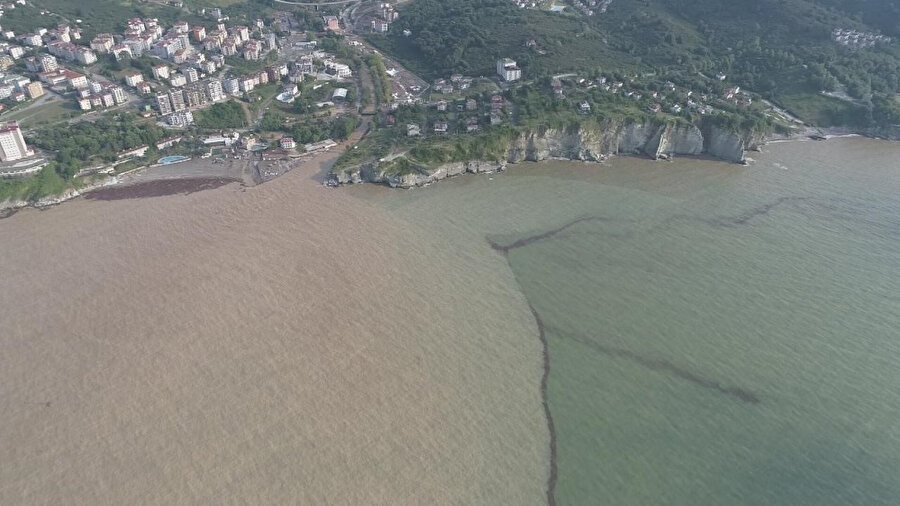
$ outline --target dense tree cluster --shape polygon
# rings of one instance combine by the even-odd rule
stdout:
[[[605,14],[589,17],[519,9],[507,0],[417,0],[405,7],[390,36],[372,36],[372,40],[430,77],[441,77],[453,72],[488,76],[497,57],[508,56],[517,59],[528,79],[571,70],[588,74],[600,69],[634,74],[662,76],[699,89],[707,88],[719,72],[727,74],[729,83],[753,90],[791,109],[815,109],[814,116],[860,120],[860,105],[874,97],[889,98],[900,91],[900,43],[881,44],[854,51],[831,40],[834,28],[882,31],[897,36],[900,5],[894,0],[759,0],[750,3],[725,0],[616,0]],[[832,103],[837,99],[810,100],[821,91],[841,90],[861,102],[855,106]],[[879,11],[893,22],[874,19]],[[401,30],[409,30],[412,35],[404,36]],[[530,47],[524,42],[534,40]]]
[[[260,129],[264,131],[281,132],[291,135],[297,142],[303,144],[315,142],[330,138],[340,140],[346,139],[358,127],[358,120],[355,116],[347,115],[331,119],[327,118],[312,120],[306,120],[291,124],[287,123],[285,115],[279,112],[267,112],[260,123]]]
[[[115,161],[119,152],[145,145],[151,145],[166,136],[166,132],[156,125],[138,122],[134,116],[129,114],[124,114],[113,117],[105,117],[93,122],[85,121],[70,125],[66,123],[41,129],[27,139],[35,146],[46,151],[55,152],[53,167],[62,178],[69,179],[77,173],[80,169],[90,165]]]
[[[229,101],[215,104],[205,109],[199,110],[194,112],[195,123],[199,128],[214,129],[242,128],[247,126],[246,116],[240,104],[235,101]]]
[[[375,91],[375,96],[376,104],[390,104],[392,97],[392,87],[391,82],[386,72],[386,69],[382,57],[377,54],[372,54],[367,57],[367,63],[370,69]]]

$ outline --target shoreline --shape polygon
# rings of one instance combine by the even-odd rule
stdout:
[[[894,136],[881,136],[854,128],[846,127],[829,127],[823,128],[804,126],[805,127],[789,135],[778,134],[767,138],[743,153],[761,152],[764,145],[792,142],[822,142],[834,139],[853,138],[864,138],[876,140],[900,141],[900,131]],[[446,179],[468,174],[492,174],[505,171],[510,166],[518,162],[488,162],[481,160],[471,160],[467,162],[451,162],[435,168],[429,176],[439,173],[447,166],[477,164],[482,167],[486,164],[495,166],[494,170],[466,170],[454,172],[419,183],[409,184],[391,184],[386,178],[376,181],[355,178],[344,182],[330,176],[325,182],[325,186],[338,187],[359,184],[373,184],[397,188],[409,189],[428,186]],[[744,166],[752,165],[756,160],[746,157],[740,162],[734,162],[704,153],[697,155],[663,155],[658,158],[636,153],[605,154],[596,160],[591,160],[553,156],[535,162],[552,161],[581,162],[587,164],[604,164],[617,157],[628,157],[653,161],[669,161],[679,158],[718,161],[723,163]],[[405,175],[389,176],[400,181]]]
[[[125,189],[135,186],[142,186],[143,190],[134,190],[133,196],[117,197],[122,199],[160,196],[214,189],[232,182],[245,182],[230,176],[217,175],[181,176],[152,179],[145,181],[128,181],[121,177],[146,169],[146,165],[78,189],[70,188],[60,194],[43,197],[35,201],[11,200],[0,202],[0,219],[9,218],[21,210],[30,208],[44,210],[80,197],[91,199],[90,195],[98,191],[116,188],[109,195],[120,193],[129,194]],[[894,136],[882,136],[850,127],[817,127],[806,126],[789,135],[773,135],[754,148],[745,152],[759,152],[764,145],[791,142],[821,142],[834,139],[861,137],[876,140],[900,141],[900,131]],[[515,165],[515,162],[487,162],[479,160],[471,160],[467,162],[456,162],[461,165],[479,164],[479,170],[465,170],[416,184],[394,186],[385,181],[352,180],[345,182],[334,181],[329,175],[329,168],[325,169],[316,182],[329,187],[335,187],[367,183],[408,189],[428,186],[436,182],[468,173],[479,174],[492,174],[505,171],[508,165]],[[651,157],[635,153],[605,154],[597,160],[585,160],[554,156],[545,160],[579,162],[587,164],[604,164],[618,156],[632,157],[640,159],[665,161],[680,158],[720,161],[726,163],[746,166],[753,164],[753,159],[746,159],[741,162],[731,162],[707,154]],[[345,147],[359,141],[362,136],[359,127],[352,137],[356,140],[347,139],[331,150],[303,157],[301,163],[291,169],[296,169],[308,163],[316,163],[325,158],[333,158],[332,162],[336,162]],[[484,169],[483,164],[493,165],[493,168]],[[99,197],[94,200],[110,200],[111,198]],[[224,183],[216,184],[218,179],[228,180]],[[169,185],[180,190],[167,189]],[[173,181],[186,181],[180,184]]]
[[[144,198],[182,193],[187,194],[221,187],[233,182],[241,183],[244,188],[258,186],[266,182],[276,179],[305,166],[318,167],[317,173],[313,178],[319,184],[324,182],[331,167],[343,153],[343,149],[359,141],[367,124],[363,123],[349,138],[339,143],[334,147],[325,151],[303,154],[292,167],[273,179],[261,179],[252,178],[252,184],[248,184],[247,179],[240,179],[231,174],[213,173],[192,175],[185,173],[167,177],[156,177],[145,180],[134,180],[133,176],[141,173],[154,166],[143,166],[107,178],[102,181],[78,189],[70,188],[60,194],[43,197],[35,201],[15,200],[0,201],[0,219],[8,218],[25,209],[45,210],[75,199],[81,197],[91,200],[115,200],[135,198]],[[156,167],[172,167],[191,160],[184,160],[178,163],[158,166]],[[99,191],[105,191],[100,198],[89,196]],[[257,160],[246,160],[250,165],[254,162],[265,163]],[[111,197],[118,194],[127,195],[120,197]],[[138,185],[141,189],[130,190]]]

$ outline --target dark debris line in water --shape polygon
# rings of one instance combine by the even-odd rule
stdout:
[[[549,404],[548,388],[550,367],[549,345],[542,319],[533,306],[529,302],[529,307],[537,325],[542,348],[543,364],[543,372],[541,382],[541,388],[542,404],[546,419],[550,436],[550,470],[548,480],[547,497],[549,506],[556,506],[555,493],[555,489],[558,477],[557,454],[557,440],[555,426]]]
[[[147,181],[120,186],[113,186],[101,188],[88,193],[83,197],[89,200],[116,200],[165,196],[177,194],[188,194],[220,187],[233,182],[241,182],[237,179],[224,177],[196,177],[192,178],[183,178]]]
[[[735,398],[743,402],[755,404],[760,402],[759,397],[752,392],[738,387],[725,386],[714,380],[702,376],[687,369],[678,366],[664,359],[647,357],[629,350],[607,346],[582,336],[565,332],[557,328],[552,328],[554,333],[609,357],[625,359],[651,370],[670,374],[674,376],[688,381],[704,388],[710,389]]]
[[[771,202],[760,205],[737,215],[715,218],[700,218],[688,215],[675,215],[664,221],[660,226],[663,227],[668,227],[674,222],[681,222],[685,221],[701,223],[717,227],[736,228],[751,225],[754,219],[763,216],[780,207],[787,205],[796,205],[802,202],[807,202],[812,200],[806,197],[797,197],[787,196],[781,197]]]
[[[747,403],[755,404],[760,402],[759,396],[742,388],[724,386],[718,382],[678,366],[666,360],[645,356],[628,350],[606,346],[588,339],[554,329],[558,334],[588,347],[609,357],[625,359],[654,371],[666,373]],[[548,389],[550,366],[550,353],[546,327],[541,316],[529,300],[528,305],[537,326],[542,347],[543,363],[543,373],[541,381],[541,396],[550,438],[550,468],[548,480],[547,497],[549,506],[556,506],[555,489],[558,478],[557,447],[557,437],[553,417],[549,406]],[[511,270],[512,266],[509,262],[509,251],[550,238],[580,223],[597,221],[603,222],[612,220],[599,216],[583,216],[550,230],[520,239],[506,245],[500,244],[489,238],[487,240],[491,247],[505,257]],[[727,218],[712,224],[731,226],[744,225],[753,218],[766,213],[783,203],[785,199],[780,199],[774,203],[753,210],[733,218]]]

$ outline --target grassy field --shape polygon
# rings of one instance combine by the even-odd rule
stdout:
[[[52,168],[48,166],[43,169],[37,176],[19,179],[0,180],[0,202],[8,200],[32,200],[51,195],[58,194],[64,191],[70,184],[59,176]]]
[[[806,94],[787,94],[779,97],[780,104],[791,113],[812,125],[820,127],[825,127],[841,125],[865,125],[867,121],[867,111],[862,107],[839,99],[818,94],[804,93]]]
[[[55,123],[77,116],[80,112],[75,106],[74,102],[61,100],[57,99],[32,107],[21,108],[4,115],[0,116],[0,120],[7,121],[18,121],[23,128],[32,128],[37,126]]]

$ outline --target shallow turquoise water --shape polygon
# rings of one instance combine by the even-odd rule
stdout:
[[[900,145],[856,139],[815,143],[774,144],[749,168],[685,159],[669,164],[622,158],[605,167],[558,163],[514,167],[505,175],[462,178],[408,193],[369,188],[351,190],[390,208],[424,230],[458,238],[460,254],[498,254],[488,244],[521,245],[508,250],[508,264],[545,327],[550,355],[548,399],[556,433],[558,477],[554,492],[559,504],[847,505],[900,504],[900,161]]]
[[[178,155],[171,155],[169,156],[163,157],[158,160],[158,163],[164,165],[171,164],[186,160],[189,158],[184,156]]]

